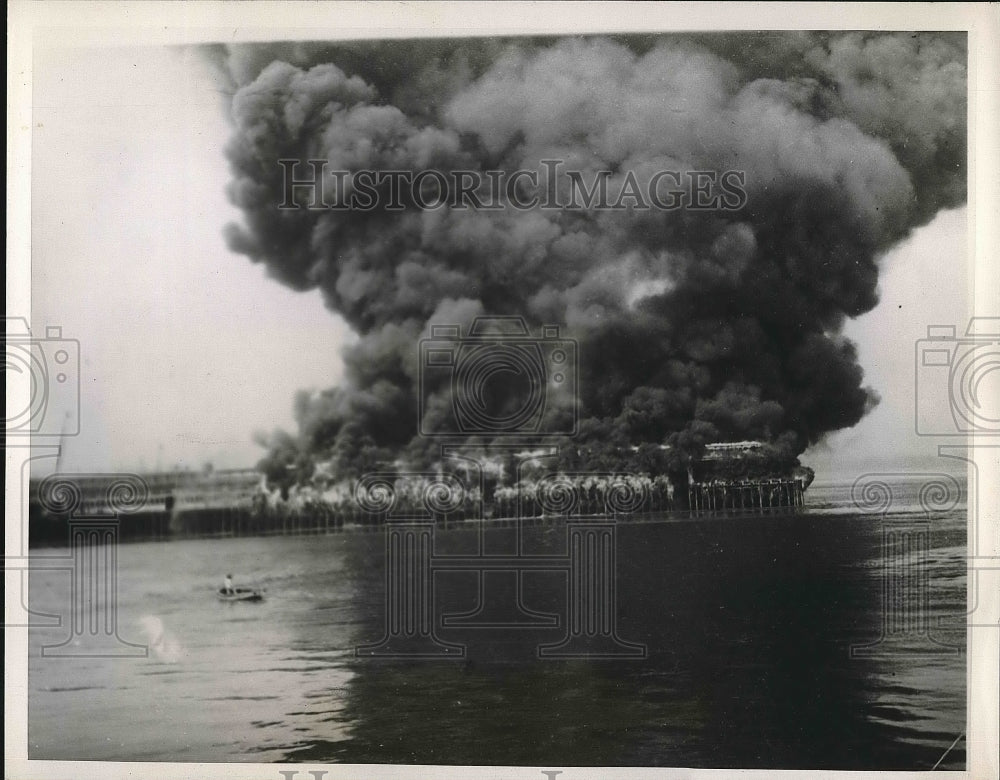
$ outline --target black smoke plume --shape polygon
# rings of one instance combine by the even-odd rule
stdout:
[[[432,322],[468,323],[477,314],[521,314],[533,325],[561,322],[580,343],[582,420],[576,448],[670,443],[674,453],[694,453],[707,441],[759,439],[792,459],[827,433],[856,424],[877,400],[863,380],[854,345],[839,334],[845,319],[870,311],[877,303],[880,256],[942,209],[959,206],[966,198],[966,43],[964,34],[846,32],[443,40],[218,46],[206,50],[231,92],[230,198],[245,214],[245,225],[230,227],[230,245],[294,290],[318,289],[361,338],[345,352],[346,378],[341,386],[296,399],[297,433],[270,436],[264,468],[279,481],[307,480],[320,460],[344,476],[399,458],[426,459],[431,445],[416,435],[418,341]],[[278,210],[286,195],[280,159],[326,160],[331,170],[541,170],[541,160],[561,159],[569,171],[612,171],[610,190],[616,193],[629,174],[645,184],[656,171],[744,171],[746,202],[737,210],[466,209]]]

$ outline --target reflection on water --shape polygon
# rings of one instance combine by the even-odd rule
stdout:
[[[813,516],[667,521],[618,526],[617,631],[623,639],[647,646],[647,658],[606,660],[538,660],[537,646],[560,641],[566,627],[542,623],[524,629],[439,627],[441,640],[468,646],[466,659],[431,661],[354,658],[354,646],[375,642],[385,633],[384,538],[379,534],[201,540],[122,545],[119,555],[119,633],[125,640],[150,644],[148,659],[57,659],[40,656],[41,645],[63,642],[65,628],[34,629],[29,664],[29,750],[32,758],[126,760],[361,762],[393,763],[930,769],[965,726],[965,658],[953,648],[964,647],[965,527],[961,511],[931,519],[926,556],[929,600],[924,609],[938,646],[917,632],[896,633],[866,657],[852,658],[848,648],[873,643],[884,631],[881,524],[871,517],[837,511]],[[566,608],[566,573],[539,571],[522,576],[522,602],[534,613],[562,615]],[[478,580],[474,571],[435,574],[435,618],[476,609]],[[35,572],[30,583],[32,609],[65,614],[69,574]],[[267,599],[259,604],[218,602],[213,594],[227,570],[267,588]],[[564,526],[527,528],[523,546],[534,555],[565,552]],[[475,530],[437,532],[437,553],[456,554],[476,548]],[[964,742],[960,741],[940,768],[964,767]],[[510,546],[509,529],[487,532],[492,550]],[[831,494],[830,506],[843,506],[841,494]]]

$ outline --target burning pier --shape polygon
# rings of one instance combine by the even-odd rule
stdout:
[[[615,471],[566,472],[537,466],[500,485],[496,474],[429,472],[420,475],[404,472],[378,485],[392,487],[395,509],[416,517],[431,505],[430,520],[445,526],[470,522],[547,521],[592,518],[633,519],[681,512],[738,514],[797,511],[804,506],[804,494],[812,479],[812,470],[798,466],[783,467],[767,457],[767,445],[754,441],[712,444],[684,471],[654,476]],[[143,499],[121,524],[121,540],[219,536],[327,534],[345,529],[373,530],[385,524],[385,514],[366,505],[365,479],[349,490],[343,482],[326,489],[299,485],[283,498],[277,490],[270,490],[255,469],[212,472],[177,472],[131,476],[142,485]],[[108,515],[120,474],[59,475],[58,484],[72,487],[82,508],[93,515]],[[64,543],[68,518],[41,500],[49,480],[33,481],[29,504],[32,544]],[[450,498],[441,504],[444,493]]]
[[[689,466],[687,491],[688,507],[693,512],[763,511],[797,509],[804,507],[804,494],[813,478],[812,470],[798,465],[789,470],[776,468],[760,456],[765,445],[756,441],[708,444],[703,457]]]

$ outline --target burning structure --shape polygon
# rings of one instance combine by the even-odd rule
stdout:
[[[784,470],[768,458],[763,443],[754,441],[707,444],[703,457],[689,465],[687,476],[688,508],[695,511],[762,510],[777,508],[797,508],[803,505],[805,491],[811,483],[814,475],[811,469],[800,465]]]
[[[354,481],[314,478],[311,485],[296,485],[283,499],[276,490],[267,490],[257,470],[178,471],[137,474],[57,474],[29,482],[30,545],[63,545],[72,519],[98,518],[116,523],[116,533],[122,541],[192,537],[327,533],[349,527],[368,528],[386,519],[369,501],[379,490],[392,492],[396,511],[411,516],[426,514],[441,522],[535,520],[603,516],[630,517],[690,510],[696,512],[786,511],[801,506],[803,493],[812,479],[811,471],[798,466],[791,473],[779,473],[760,441],[708,445],[702,457],[691,462],[686,472],[665,473],[581,472],[552,471],[558,461],[553,450],[508,451],[505,457],[481,457],[448,463],[448,468],[416,475],[400,472],[396,478]],[[130,501],[118,500],[124,489]],[[130,504],[124,513],[115,507]]]
[[[964,33],[755,33],[238,45],[204,49],[231,98],[230,197],[245,218],[228,232],[229,245],[294,290],[317,289],[360,338],[344,350],[345,378],[339,387],[301,394],[294,400],[298,431],[262,435],[268,481],[286,491],[314,480],[319,463],[341,477],[358,477],[386,462],[428,467],[439,457],[436,443],[418,431],[418,403],[432,424],[447,406],[435,400],[444,383],[421,396],[418,342],[438,323],[466,325],[482,314],[522,316],[533,329],[558,322],[579,347],[579,383],[572,392],[549,394],[554,415],[578,403],[579,423],[563,444],[564,468],[690,474],[692,505],[766,500],[720,484],[743,484],[721,472],[759,462],[760,450],[791,480],[799,454],[831,432],[852,426],[877,402],[841,325],[877,305],[879,259],[915,229],[966,199],[966,43]],[[436,172],[467,184],[474,203],[438,205],[384,174]],[[762,443],[742,454],[706,445],[742,440]],[[340,195],[335,205],[317,196],[317,176]],[[582,184],[592,197],[567,205],[563,194]],[[487,448],[498,437],[478,430],[468,438]],[[496,181],[517,182],[491,200]],[[358,194],[367,198],[362,209],[342,205]],[[494,398],[505,398],[503,376]]]

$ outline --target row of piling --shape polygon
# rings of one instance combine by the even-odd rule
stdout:
[[[796,510],[804,507],[804,487],[798,479],[769,479],[751,481],[729,482],[691,483],[688,491],[689,505],[692,512],[748,512],[752,513],[791,509]]]

